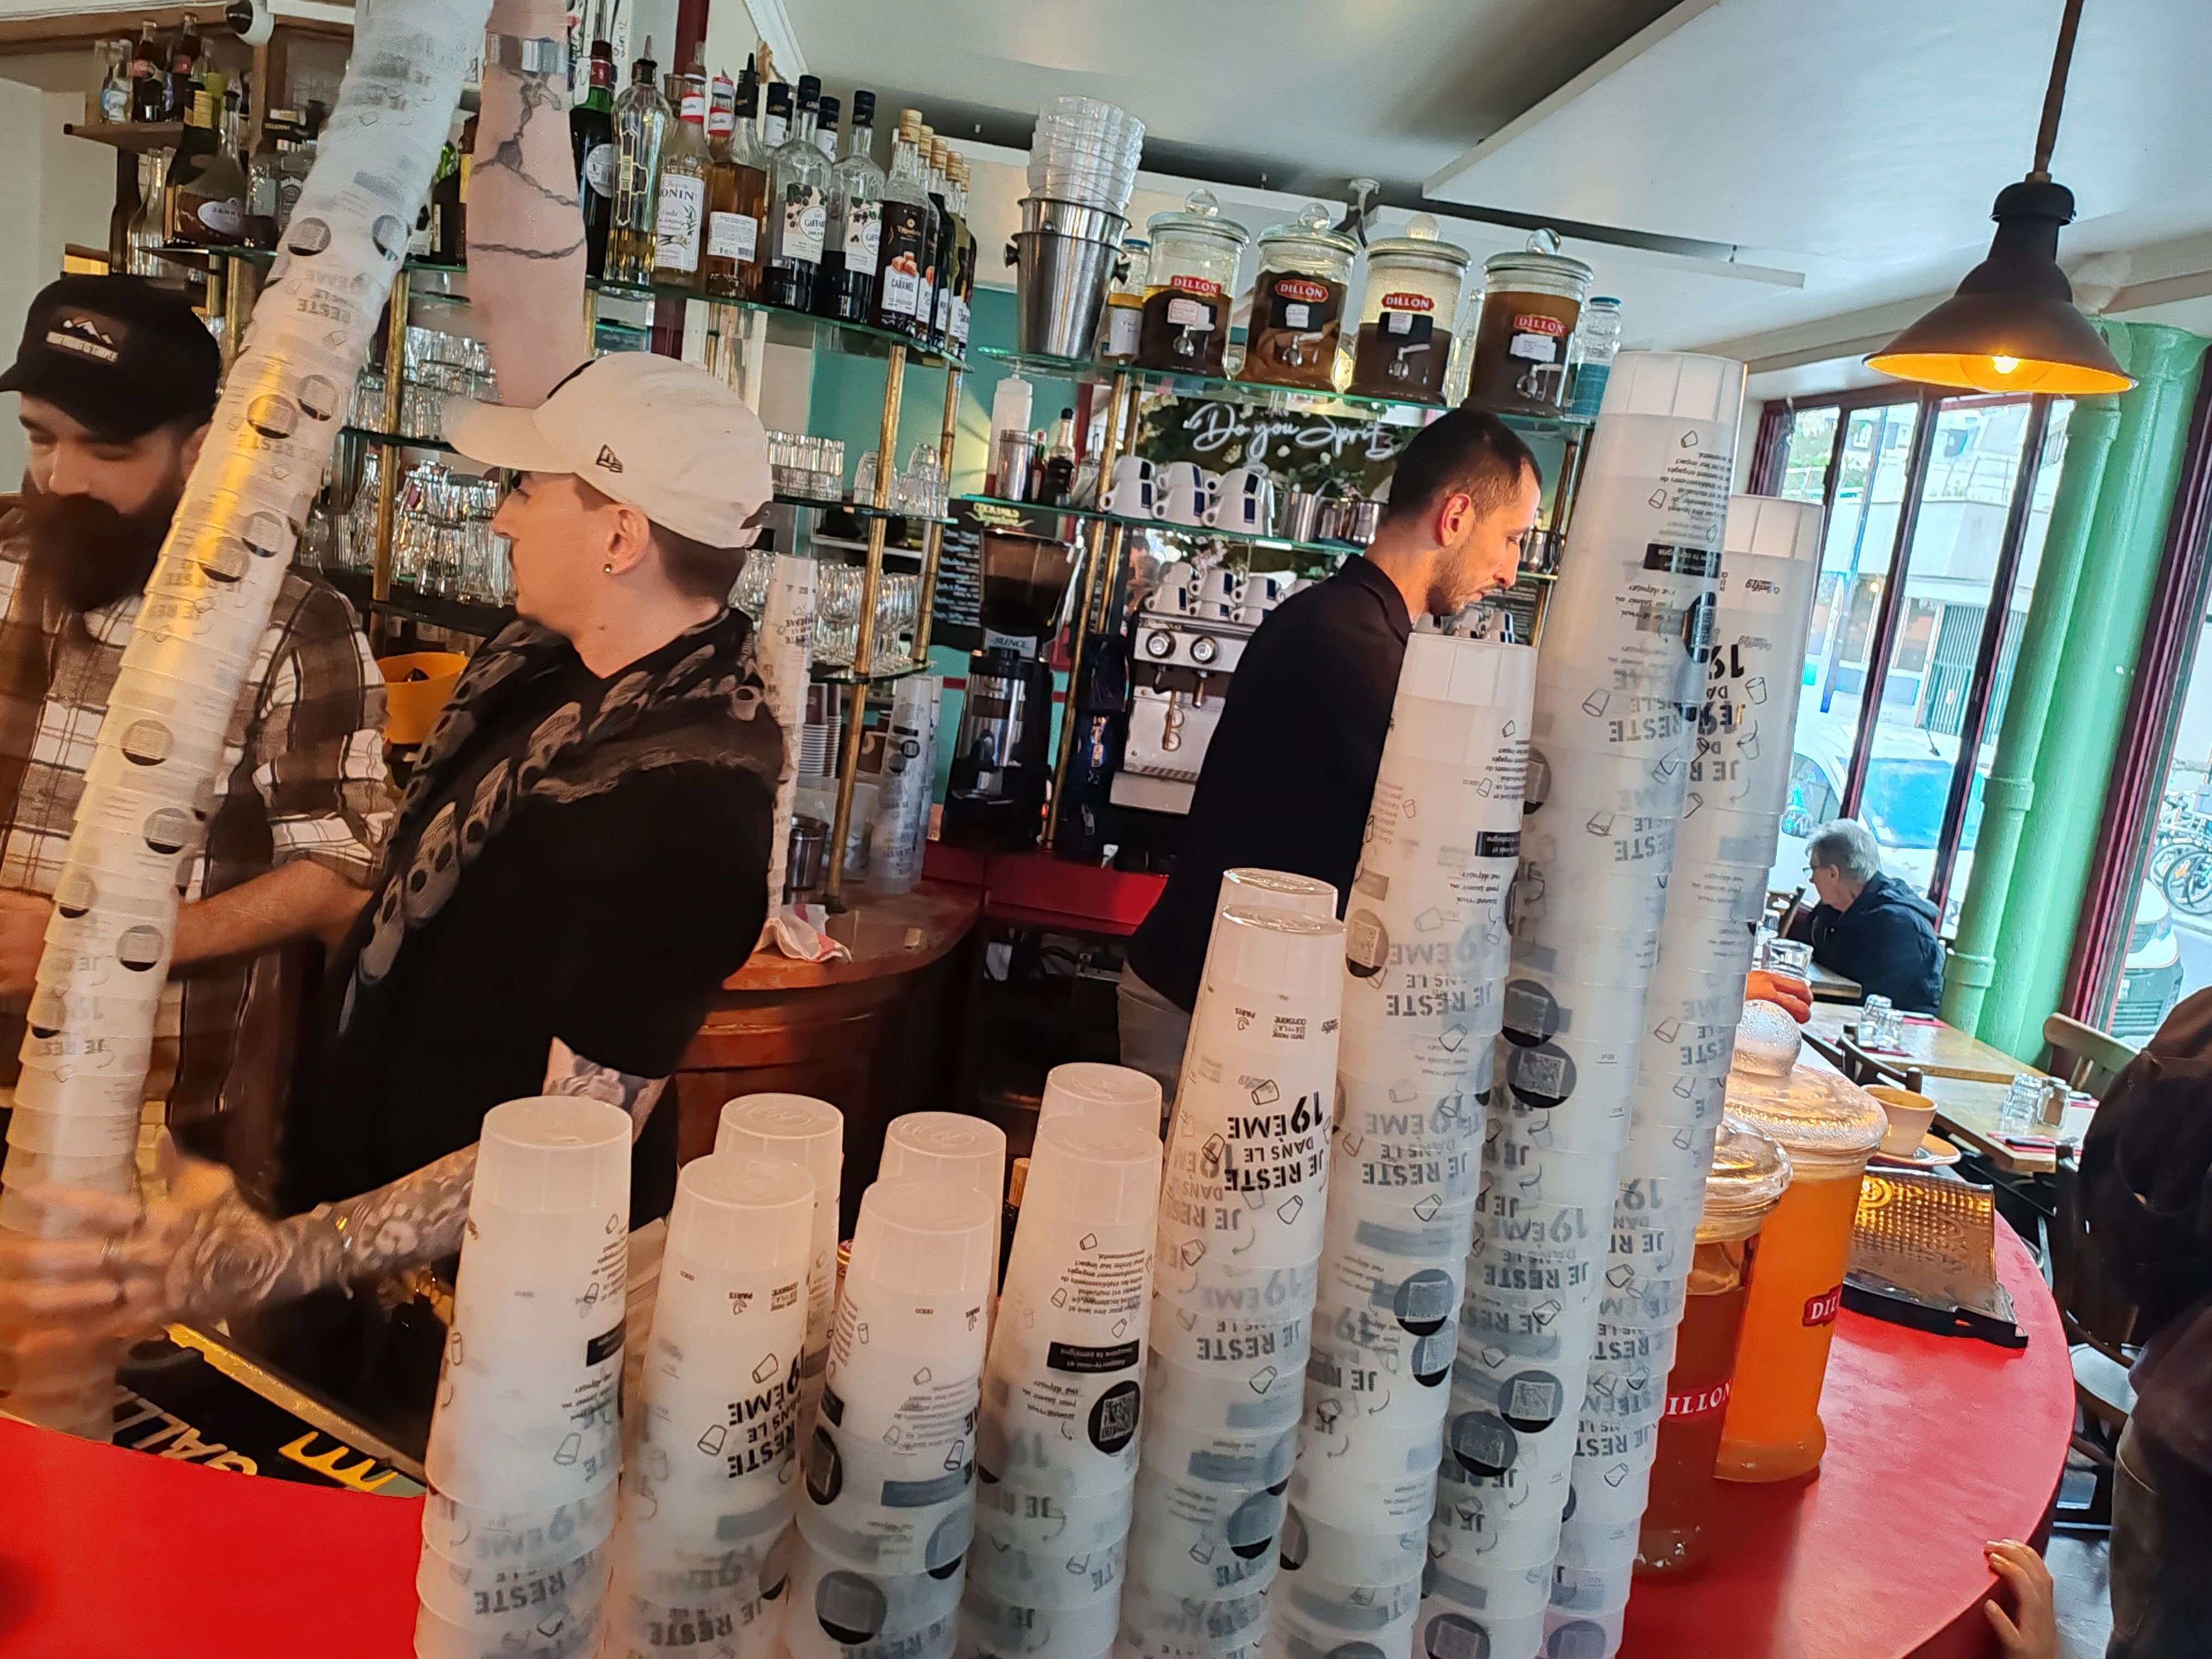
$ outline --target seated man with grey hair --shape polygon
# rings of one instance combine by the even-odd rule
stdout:
[[[1815,963],[1860,983],[1868,996],[1886,995],[1900,1011],[1935,1012],[1941,1003],[1943,954],[1936,933],[1936,909],[1901,879],[1881,873],[1878,845],[1870,830],[1854,819],[1838,819],[1818,829],[1807,845],[1811,880],[1820,902],[1810,914],[1809,935]]]

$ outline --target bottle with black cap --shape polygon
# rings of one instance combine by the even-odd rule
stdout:
[[[814,141],[820,84],[817,76],[802,76],[798,84],[794,129],[791,137],[775,151],[769,174],[769,227],[770,247],[767,297],[771,303],[801,311],[811,311],[823,253],[832,167]]]
[[[854,94],[851,131],[845,154],[834,168],[821,278],[817,281],[816,309],[819,314],[848,322],[868,323],[874,302],[885,175],[871,157],[875,94],[862,89]]]

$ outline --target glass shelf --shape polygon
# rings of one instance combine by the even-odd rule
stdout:
[[[355,570],[313,570],[343,594],[359,611],[412,621],[419,624],[485,638],[496,635],[515,618],[513,608],[488,602],[417,593],[406,586],[395,586],[385,599],[373,599],[368,574]]]
[[[933,515],[896,507],[878,507],[849,499],[831,500],[776,492],[772,498],[776,504],[795,507],[809,508],[825,513],[842,510],[861,519],[877,518],[901,519],[924,525],[950,525],[954,522],[951,515]]]
[[[342,434],[389,447],[417,448],[447,453],[459,453],[452,444],[441,440],[400,435],[373,428],[348,424],[340,428]]]
[[[867,684],[878,684],[893,682],[928,672],[929,665],[926,662],[915,663],[909,660],[896,667],[878,672],[865,678]],[[860,683],[862,678],[848,668],[812,667],[809,676],[815,683],[847,685]]]

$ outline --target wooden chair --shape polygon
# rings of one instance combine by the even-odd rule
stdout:
[[[2091,1465],[2094,1482],[2087,1504],[2055,1505],[2054,1531],[2097,1537],[2109,1533],[2118,1444],[2133,1407],[2134,1395],[2128,1375],[2137,1352],[2134,1340],[2138,1310],[2116,1286],[2081,1201],[2075,1148],[2060,1146],[2054,1179],[2057,1215],[2047,1237],[2052,1291],[2069,1347],[2078,1414],[2070,1447]]]
[[[2065,1079],[2072,1088],[2100,1098],[2118,1074],[2136,1057],[2137,1050],[2132,1046],[2070,1018],[2054,1013],[2045,1020],[2043,1031],[2047,1050],[2044,1071]]]
[[[1792,890],[1769,890],[1765,901],[1764,920],[1778,937],[1788,938],[1788,929],[1796,918],[1803,899],[1805,889],[1802,884]]]

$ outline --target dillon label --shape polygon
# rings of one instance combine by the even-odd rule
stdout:
[[[1170,279],[1169,286],[1179,291],[1206,296],[1216,295],[1222,292],[1221,284],[1208,279],[1178,274]]]
[[[1724,1409],[1733,1394],[1731,1379],[1684,1393],[1668,1393],[1663,1415],[1668,1419],[1699,1418],[1714,1414]]]
[[[1804,1308],[1802,1322],[1805,1327],[1811,1328],[1831,1323],[1837,1318],[1840,1307],[1842,1287],[1840,1284],[1807,1300]]]
[[[1434,310],[1434,301],[1427,295],[1407,292],[1394,292],[1384,295],[1380,302],[1380,308],[1385,312],[1427,313]]]
[[[1565,325],[1560,319],[1543,313],[1528,313],[1515,317],[1513,326],[1516,332],[1543,334],[1556,337],[1564,336],[1566,331]]]

